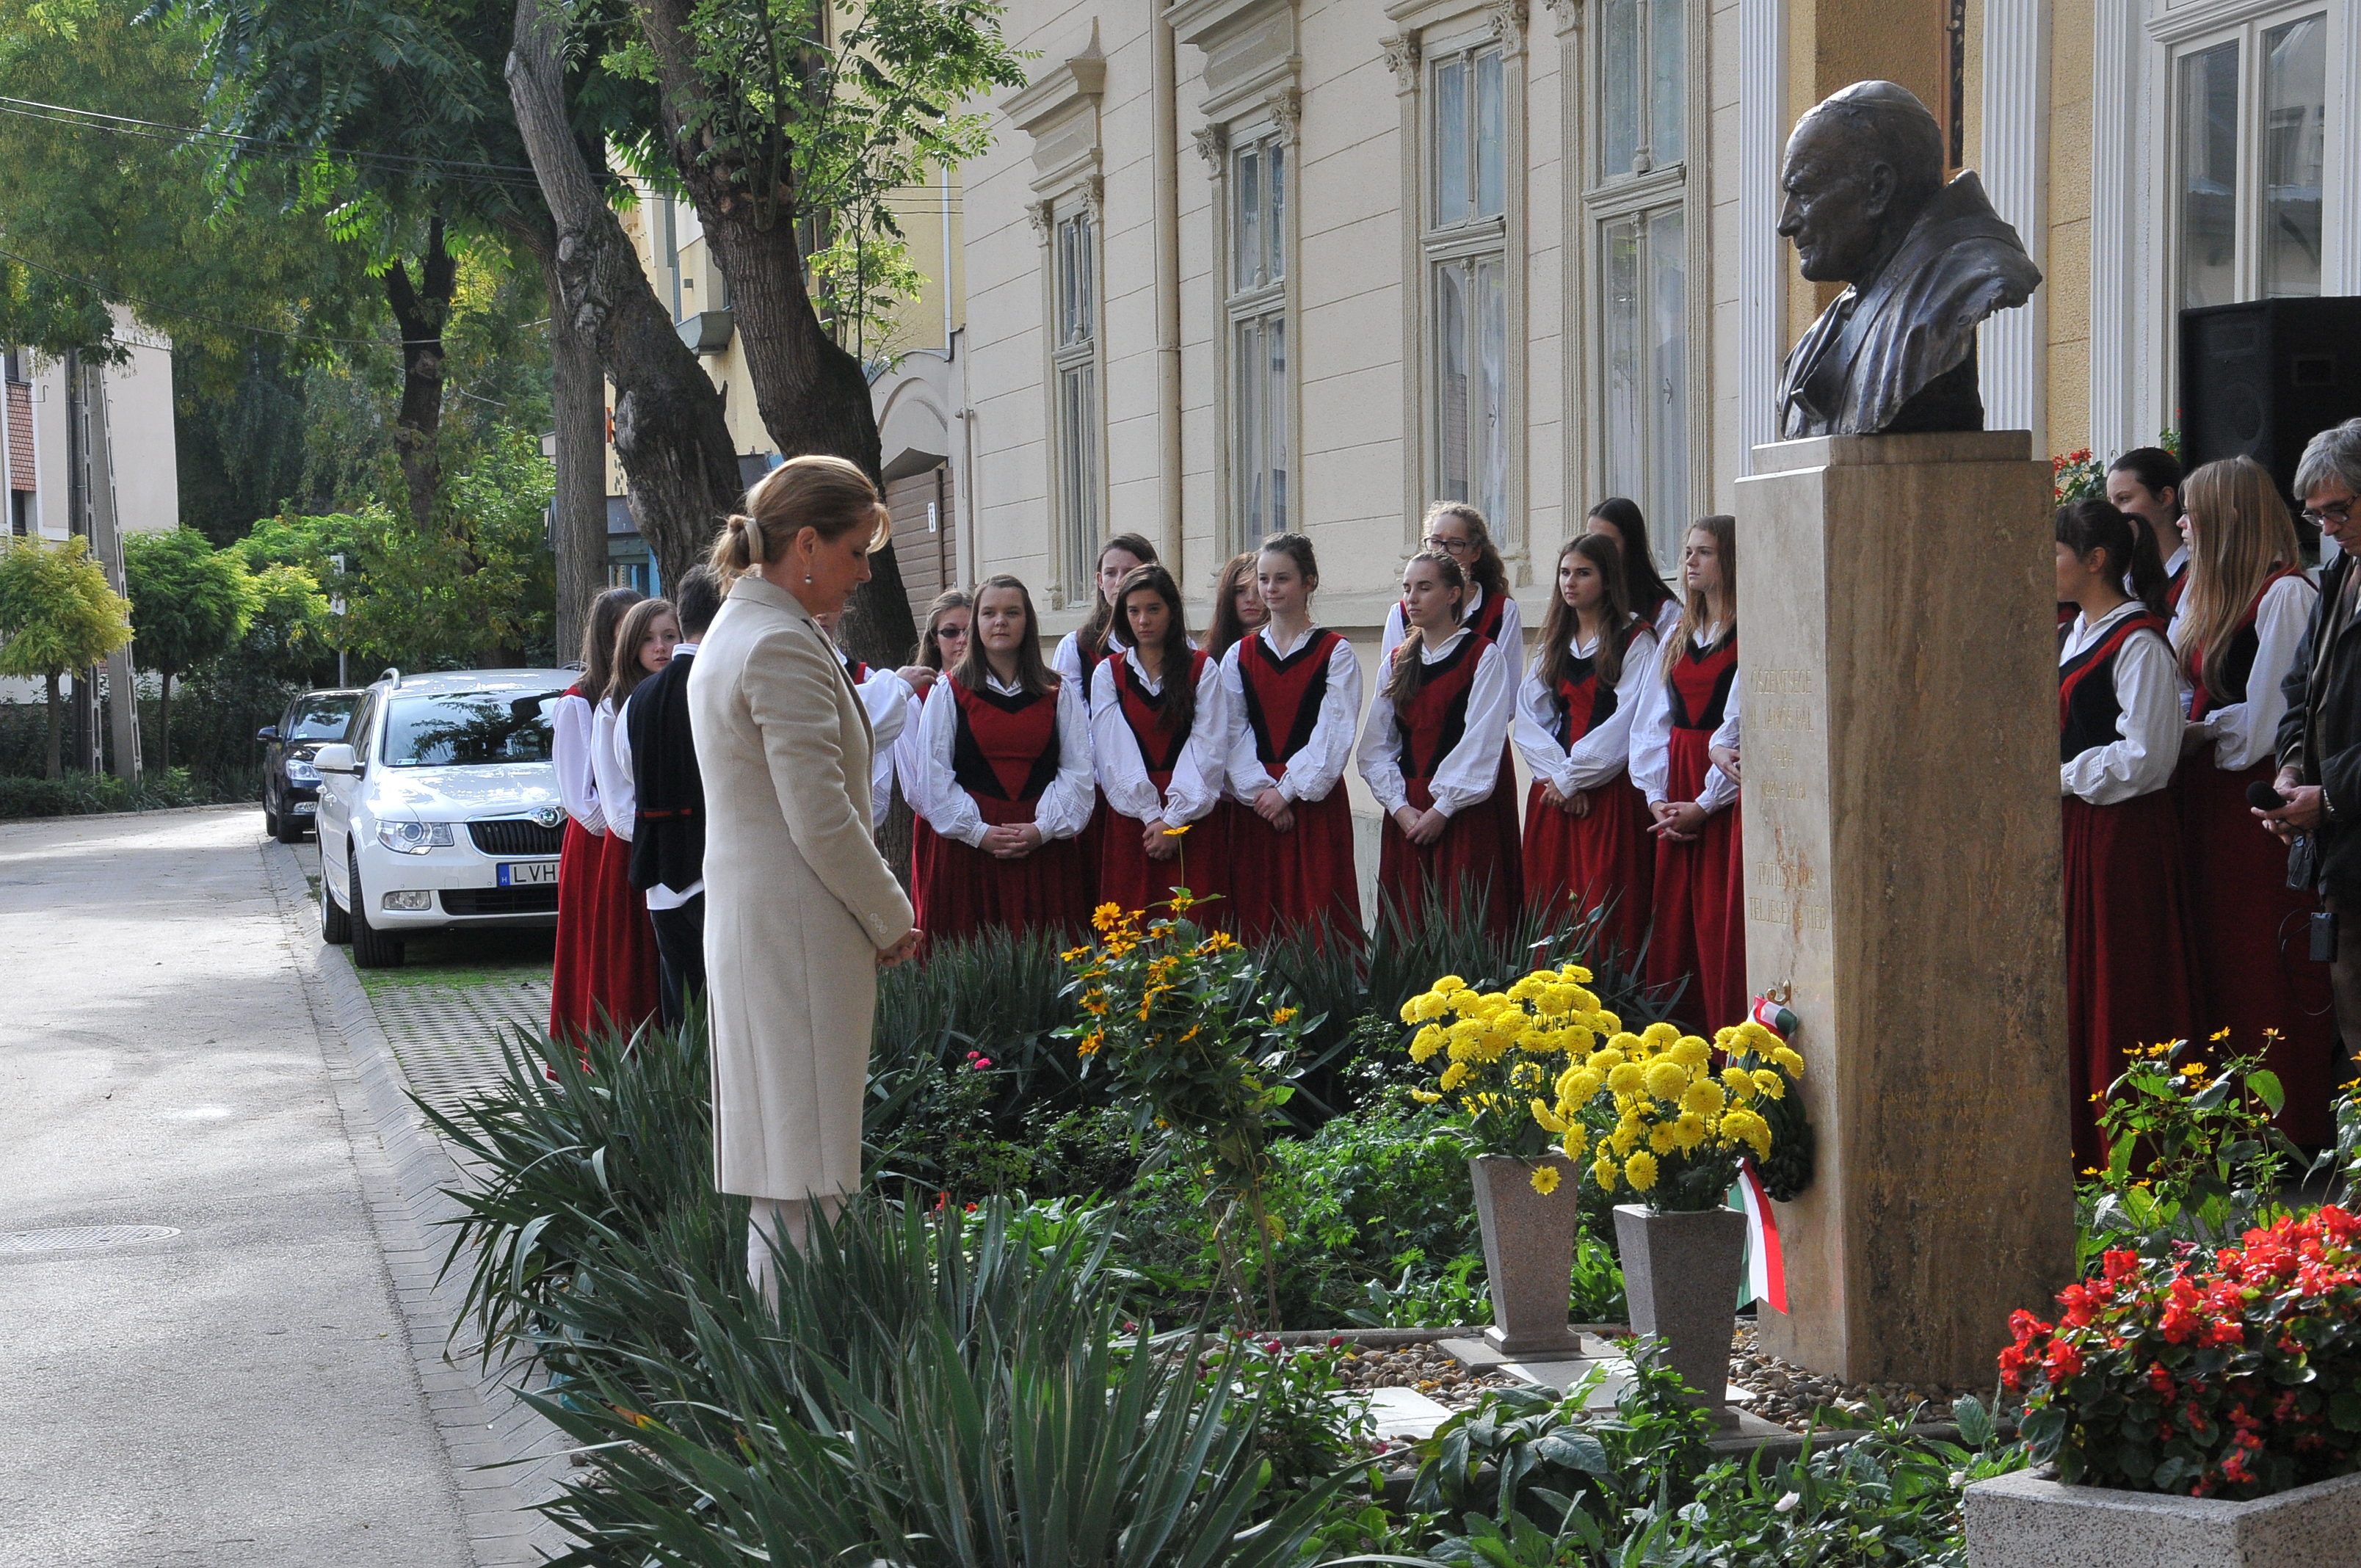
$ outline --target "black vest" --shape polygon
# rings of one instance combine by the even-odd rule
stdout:
[[[702,880],[705,846],[705,799],[693,740],[686,689],[694,654],[676,654],[664,669],[640,682],[629,699],[629,736],[636,795],[636,813],[630,869],[631,885],[643,890],[660,885],[682,892]]]

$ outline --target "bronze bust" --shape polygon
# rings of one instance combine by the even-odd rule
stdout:
[[[1894,82],[1872,80],[1842,88],[1801,117],[1789,139],[1780,179],[1784,198],[1776,233],[1795,242],[1804,279],[1850,284],[1795,346],[1783,363],[1777,397],[1782,436],[1982,430],[1984,413],[1977,380],[1975,330],[1985,316],[2026,303],[2042,278],[2014,228],[1996,214],[1972,170],[1945,182],[1943,137],[1933,116],[1915,95]]]

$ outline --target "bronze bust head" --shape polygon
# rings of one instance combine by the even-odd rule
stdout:
[[[1780,178],[1783,199],[1777,232],[1794,242],[1805,279],[1850,284],[1791,351],[1782,367],[1778,401],[1782,436],[1788,439],[1826,434],[1980,430],[1984,422],[1975,362],[1975,328],[1987,315],[2025,303],[2042,279],[2014,229],[1996,214],[1972,170],[1944,181],[1944,144],[1937,121],[1915,95],[1892,82],[1862,82],[1842,89],[1803,115],[1790,137]]]

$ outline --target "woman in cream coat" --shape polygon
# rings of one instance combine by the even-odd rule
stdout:
[[[712,552],[716,567],[739,575],[700,647],[687,691],[707,811],[705,944],[710,1011],[717,1189],[754,1199],[749,1277],[769,1290],[774,1235],[800,1249],[811,1201],[833,1209],[860,1184],[862,1111],[879,966],[906,959],[917,944],[911,905],[873,842],[869,819],[871,723],[832,644],[813,618],[840,609],[869,573],[866,552],[885,533],[886,513],[867,477],[843,459],[804,455],[769,472],[748,495],[750,516],[732,516]]]

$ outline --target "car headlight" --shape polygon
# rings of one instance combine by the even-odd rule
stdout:
[[[396,852],[409,854],[424,854],[434,849],[453,847],[455,841],[452,826],[447,823],[388,822],[380,824],[378,830],[378,840],[386,848]]]
[[[321,774],[313,762],[306,759],[291,757],[287,760],[285,766],[286,776],[291,784],[309,787],[316,787],[321,782]]]

